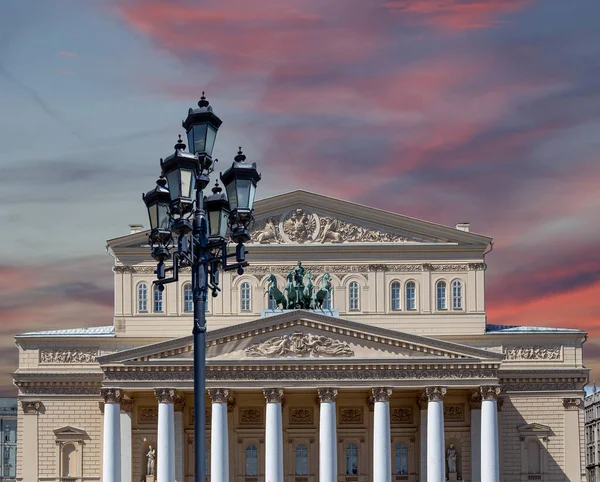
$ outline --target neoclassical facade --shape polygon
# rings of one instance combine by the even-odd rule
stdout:
[[[485,303],[485,257],[491,247],[491,238],[470,232],[466,222],[451,228],[299,190],[256,202],[253,241],[248,247],[251,265],[243,275],[224,273],[221,280],[222,293],[208,303],[207,366],[207,457],[210,479],[217,482],[287,482],[496,481],[585,481],[583,390],[589,371],[583,366],[582,347],[586,334],[581,330],[486,324]],[[19,366],[13,380],[19,391],[18,480],[29,482],[54,481],[189,482],[193,480],[193,395],[192,308],[189,272],[163,292],[153,289],[154,267],[147,244],[147,231],[136,231],[107,243],[115,262],[115,309],[113,323],[100,327],[18,334]],[[285,276],[300,260],[317,288],[329,277],[333,291],[320,310],[280,310],[266,292],[271,278],[283,289]]]

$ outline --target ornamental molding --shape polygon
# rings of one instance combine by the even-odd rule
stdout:
[[[41,385],[33,384],[31,385],[18,385],[20,394],[25,395],[84,395],[97,396],[101,384],[83,385]]]
[[[445,403],[443,413],[444,411],[444,420],[447,421],[461,422],[465,420],[464,408],[464,404],[452,404],[446,405]]]
[[[501,392],[501,386],[481,386],[480,389],[482,401],[498,401],[498,396]]]
[[[443,398],[447,391],[446,387],[427,387],[425,390],[429,402],[443,401]]]
[[[582,408],[583,408],[582,399],[580,398],[564,398],[563,401],[563,405],[566,411],[567,410],[578,410]]]
[[[120,403],[122,396],[122,392],[120,389],[110,388],[100,388],[100,395],[104,400],[105,403]]]
[[[428,398],[427,394],[424,392],[418,396],[417,399],[417,403],[421,411],[422,410],[427,410],[428,402]]]
[[[412,408],[408,407],[396,407],[391,409],[390,418],[392,423],[413,423],[413,412]]]
[[[37,415],[40,411],[42,407],[42,405],[41,401],[21,401],[21,406],[24,414],[29,415]]]
[[[157,398],[159,403],[165,403],[174,404],[179,397],[178,393],[175,389],[165,388],[156,388],[154,391],[155,395]]]
[[[218,388],[208,389],[208,394],[211,399],[213,403],[228,403],[229,399],[230,392],[228,389]]]
[[[290,408],[290,413],[289,418],[290,424],[307,425],[313,425],[313,412],[311,408]]]
[[[328,337],[302,332],[295,332],[293,333],[271,338],[265,341],[249,346],[245,351],[246,356],[251,357],[262,357],[266,358],[283,357],[349,357],[354,356],[354,352],[350,347],[348,343]]]
[[[320,403],[335,402],[339,391],[335,388],[327,387],[325,388],[317,388],[318,398]]]
[[[89,347],[85,348],[42,348],[39,352],[39,364],[77,364],[96,363],[96,358],[99,353],[99,349],[96,347]]]
[[[138,423],[156,423],[158,420],[158,407],[139,407],[138,412]]]
[[[363,412],[362,408],[340,408],[340,423],[347,424],[363,424]]]
[[[390,388],[372,388],[371,391],[373,400],[375,403],[380,402],[389,402],[392,393],[392,389]]]
[[[263,424],[263,409],[259,408],[240,408],[239,414],[240,418],[240,425],[259,425]]]
[[[469,400],[470,408],[473,410],[480,410],[481,408],[482,398],[480,390],[474,390],[469,396]]]
[[[283,389],[273,388],[266,388],[262,390],[267,403],[282,403],[284,398]]]
[[[583,388],[583,384],[575,382],[547,382],[545,383],[511,383],[503,384],[504,391],[568,391],[579,390]]]
[[[120,404],[120,408],[121,412],[127,413],[131,413],[133,409],[134,401],[134,399],[128,398],[121,398]]]
[[[505,361],[549,361],[560,360],[562,357],[562,349],[560,345],[549,346],[539,345],[533,346],[521,346],[505,347],[504,352]]]
[[[257,221],[253,231],[250,243],[259,244],[327,244],[356,243],[403,243],[426,240],[425,238],[409,237],[382,231],[378,229],[360,226],[352,222],[342,220],[336,217],[320,215],[301,208],[296,208],[284,214],[270,217]]]
[[[328,365],[318,370],[311,366],[307,367],[287,366],[274,370],[268,366],[229,366],[225,367],[207,367],[206,381],[316,381],[329,380],[334,381],[357,380],[452,380],[492,380],[497,378],[497,369],[433,369],[429,370],[407,369],[381,369],[370,366],[353,366],[346,369],[330,369]],[[175,370],[171,371],[155,370],[146,371],[106,371],[106,381],[121,381],[189,382],[193,381],[193,370]]]

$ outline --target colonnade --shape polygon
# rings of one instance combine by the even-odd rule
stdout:
[[[443,399],[446,392],[445,386],[426,387],[422,400],[421,436],[422,462],[421,468],[422,482],[446,482]],[[500,388],[496,386],[481,386],[479,392],[481,403],[479,447],[472,447],[472,454],[479,452],[482,463],[472,465],[472,480],[479,482],[499,482],[499,454],[497,400]],[[373,482],[391,482],[392,474],[390,407],[391,388],[379,387],[371,390],[374,407],[373,442]],[[319,482],[338,482],[337,454],[336,411],[337,388],[317,388],[320,405],[319,434]],[[267,388],[263,390],[266,401],[265,453],[265,480],[269,482],[284,482],[282,405],[284,392],[281,388]],[[176,397],[176,390],[160,388],[155,390],[158,401],[158,434],[156,482],[175,482],[175,422],[174,405]],[[210,476],[211,482],[229,482],[229,454],[227,408],[229,389],[218,388],[207,390],[212,402]],[[101,389],[105,401],[104,416],[103,482],[122,482],[121,473],[120,418],[120,391],[115,389]]]

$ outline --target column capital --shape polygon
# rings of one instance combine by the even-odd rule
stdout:
[[[318,388],[317,390],[318,396],[320,403],[335,402],[338,394],[338,390],[336,388],[328,387]]]
[[[283,393],[283,389],[277,388],[265,388],[264,390],[263,388],[263,393],[266,399],[267,403],[282,403],[284,397]]]
[[[447,390],[446,387],[426,387],[425,392],[429,402],[442,401]]]
[[[481,408],[482,398],[481,391],[479,390],[475,390],[469,394],[469,400],[470,408],[473,410],[480,410]]]
[[[122,398],[122,393],[121,389],[109,388],[100,388],[100,395],[104,400],[105,403],[120,403]]]
[[[181,412],[184,410],[186,402],[185,403],[185,398],[181,393],[177,393],[175,398],[174,405],[174,410],[177,412]]]
[[[480,386],[480,390],[482,401],[497,401],[498,396],[501,392],[501,387],[496,385],[490,385],[488,386]]]
[[[160,404],[161,403],[166,403],[175,404],[177,397],[177,392],[175,389],[167,388],[156,388],[154,392]]]
[[[374,402],[389,402],[390,397],[392,393],[392,389],[390,388],[382,387],[378,387],[376,388],[372,388],[371,391]]]
[[[421,410],[427,410],[428,397],[426,393],[424,391],[422,394],[417,397],[417,402]]]
[[[134,399],[128,398],[121,398],[120,403],[121,411],[127,413],[131,413],[133,408],[134,403]]]
[[[37,415],[40,411],[42,405],[41,401],[23,401],[22,399],[21,403],[22,409],[25,415]]]
[[[228,389],[218,388],[208,389],[208,394],[211,399],[213,403],[228,403],[229,399],[230,392]]]
[[[582,399],[580,398],[563,398],[563,405],[566,411],[567,410],[578,410],[583,407],[582,406]]]

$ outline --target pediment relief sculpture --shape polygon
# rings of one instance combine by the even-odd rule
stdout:
[[[351,348],[348,343],[323,336],[300,332],[293,333],[271,338],[261,343],[254,344],[248,347],[245,352],[248,357],[263,357],[267,358],[284,357],[350,357],[354,356],[354,352]]]
[[[416,239],[362,226],[330,216],[325,216],[315,213],[311,213],[304,209],[298,208],[282,215],[272,216],[258,221],[252,235],[251,243],[261,244],[314,243],[332,243],[337,244],[342,243],[381,242],[401,242],[422,241]]]

